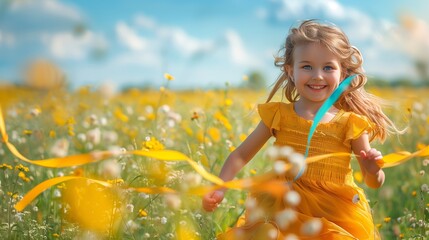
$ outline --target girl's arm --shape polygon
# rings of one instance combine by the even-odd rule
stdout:
[[[370,147],[368,134],[364,132],[359,138],[352,141],[351,146],[352,144],[352,149],[354,153],[357,157],[366,185],[372,188],[379,188],[383,184],[385,179],[385,175],[382,169],[376,164],[376,160],[381,160],[382,156],[381,152],[375,149]]]
[[[236,175],[255,155],[262,147],[271,136],[271,133],[268,127],[261,121],[253,132],[229,155],[224,164],[219,175],[220,178],[225,181],[229,181],[233,179]],[[226,189],[220,189],[206,194],[203,198],[203,208],[207,211],[213,211],[217,206],[223,199]]]

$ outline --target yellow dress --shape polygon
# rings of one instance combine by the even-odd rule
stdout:
[[[246,213],[236,226],[219,235],[217,239],[277,239],[281,240],[294,236],[298,239],[381,239],[374,225],[370,208],[363,190],[356,185],[353,179],[353,172],[350,165],[351,157],[332,157],[308,165],[304,173],[295,183],[292,177],[283,177],[289,188],[300,194],[300,201],[297,206],[291,207],[281,197],[255,192],[251,193],[250,197],[256,199],[257,207],[247,208]],[[338,152],[351,152],[351,140],[358,138],[363,132],[372,132],[372,123],[364,117],[357,114],[340,110],[329,123],[319,123],[311,141],[309,156]],[[293,105],[280,102],[271,102],[258,105],[258,111],[263,122],[271,131],[276,140],[274,144],[280,146],[286,145],[293,147],[296,152],[305,153],[308,134],[312,121],[304,119],[295,113]],[[281,218],[288,220],[286,224],[281,222]],[[254,213],[262,210],[263,214]],[[293,209],[293,215],[289,210]]]

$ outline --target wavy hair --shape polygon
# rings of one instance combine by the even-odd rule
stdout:
[[[286,68],[287,66],[292,67],[294,63],[293,56],[294,50],[296,46],[313,43],[321,44],[333,53],[340,60],[342,75],[343,79],[353,74],[357,75],[350,85],[350,86],[340,97],[335,104],[336,107],[345,111],[350,111],[365,116],[374,123],[374,130],[371,134],[371,139],[377,138],[384,142],[388,134],[401,132],[390,119],[386,116],[382,110],[382,106],[386,104],[383,100],[365,91],[363,86],[367,83],[367,78],[362,67],[363,59],[359,50],[350,44],[348,38],[342,30],[333,25],[324,24],[320,23],[315,20],[307,20],[302,22],[297,28],[291,28],[284,45],[278,52],[285,52],[275,58],[275,66],[280,67],[281,73],[277,79],[266,101],[269,102],[281,87],[286,97],[289,102],[296,102],[299,98],[299,94],[296,90],[294,83]]]

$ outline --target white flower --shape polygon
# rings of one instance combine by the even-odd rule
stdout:
[[[429,188],[427,184],[423,184],[422,186],[421,184],[421,191],[425,192],[429,192]]]
[[[306,235],[317,235],[320,231],[322,228],[322,224],[321,220],[317,219],[318,218],[314,218],[304,223],[301,228],[301,232]]]
[[[274,164],[273,168],[275,173],[279,175],[280,175],[286,172],[286,163],[284,161],[278,160],[274,162]]]
[[[275,217],[275,220],[280,229],[286,230],[290,223],[296,220],[296,214],[294,210],[290,209],[286,209],[277,213]]]
[[[100,143],[101,136],[101,132],[99,128],[95,128],[87,132],[86,136],[87,136],[88,141],[96,145]]]
[[[274,146],[271,146],[267,148],[266,153],[267,157],[272,160],[277,159],[279,155],[279,152],[278,147]]]
[[[279,153],[281,157],[287,157],[294,153],[294,149],[292,147],[288,146],[283,146],[279,148]]]
[[[164,199],[165,199],[166,204],[169,208],[174,209],[176,210],[180,208],[181,204],[181,200],[179,196],[176,194],[166,194]]]
[[[69,147],[69,143],[68,140],[64,139],[60,139],[55,142],[50,151],[51,154],[56,157],[63,157],[67,156]]]
[[[167,222],[167,218],[165,217],[163,217],[160,219],[161,223],[162,224],[166,224]]]
[[[105,161],[102,166],[102,171],[103,175],[107,178],[120,178],[121,174],[121,165],[119,164],[114,160],[107,160],[109,161]]]
[[[297,206],[299,203],[301,199],[300,195],[295,191],[291,190],[292,191],[288,191],[284,196],[284,201],[288,204],[292,206]]]
[[[127,204],[126,207],[127,210],[132,213],[134,210],[134,205],[132,204]]]

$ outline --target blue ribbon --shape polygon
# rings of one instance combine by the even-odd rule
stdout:
[[[308,156],[311,139],[315,131],[317,126],[322,118],[325,114],[335,103],[341,95],[348,87],[351,84],[352,80],[358,75],[351,75],[342,81],[337,88],[326,101],[325,101],[317,112],[311,125],[307,140],[306,151],[305,150],[304,161]],[[302,167],[296,176],[295,175],[294,181],[301,177],[306,167]]]

